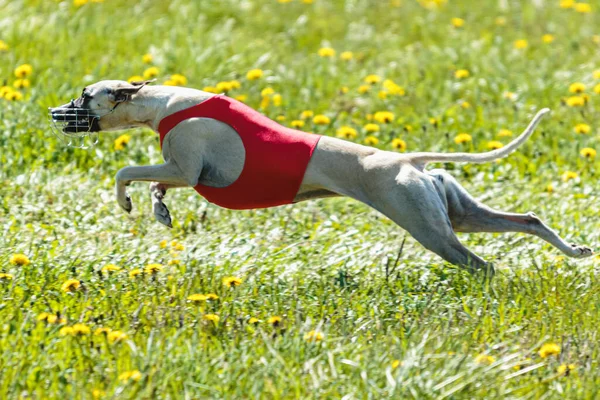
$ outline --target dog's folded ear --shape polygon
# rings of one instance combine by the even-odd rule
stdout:
[[[153,80],[139,81],[135,81],[131,82],[129,86],[122,87],[110,90],[109,95],[110,100],[116,103],[124,102],[130,100],[131,96],[137,93],[145,86],[150,83],[155,82],[154,78]]]

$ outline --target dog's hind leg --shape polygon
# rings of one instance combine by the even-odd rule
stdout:
[[[443,186],[448,204],[448,213],[454,230],[458,232],[518,232],[530,234],[537,236],[551,244],[570,257],[580,258],[592,256],[593,252],[590,248],[568,243],[553,230],[546,225],[532,212],[522,214],[502,212],[490,208],[476,200],[467,193],[450,174],[442,170],[433,170],[428,173]]]
[[[150,192],[153,210],[156,220],[167,227],[172,228],[172,222],[169,210],[167,206],[163,202],[163,200],[167,190],[180,187],[186,187],[186,185],[165,184],[158,182],[152,182],[150,185]]]
[[[446,207],[434,184],[426,174],[413,169],[401,172],[392,183],[388,181],[379,183],[370,188],[369,204],[376,209],[381,212],[407,231],[426,248],[451,263],[464,268],[471,272],[482,272],[490,278],[494,273],[494,267],[461,244],[454,232],[448,216]]]

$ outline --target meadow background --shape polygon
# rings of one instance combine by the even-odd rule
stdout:
[[[66,399],[157,398],[429,398],[594,399],[600,397],[600,265],[598,257],[573,262],[537,238],[516,234],[460,235],[466,245],[497,266],[495,281],[486,284],[432,255],[388,219],[350,199],[328,199],[265,210],[233,212],[208,204],[191,189],[169,191],[166,199],[175,223],[171,231],[153,220],[147,184],[136,183],[130,189],[135,208],[131,216],[120,210],[113,195],[114,175],[120,167],[162,162],[156,134],[145,130],[101,134],[98,146],[89,150],[66,148],[50,131],[45,109],[77,97],[85,85],[101,80],[156,76],[157,84],[181,84],[236,96],[284,125],[324,135],[336,135],[391,151],[484,151],[507,143],[524,128],[535,111],[546,106],[554,111],[522,149],[505,160],[483,165],[445,165],[473,195],[504,211],[534,211],[570,241],[598,248],[600,236],[598,112],[594,109],[600,101],[600,9],[598,4],[563,0],[419,0],[304,0],[100,1],[0,0],[0,303],[0,398]]]

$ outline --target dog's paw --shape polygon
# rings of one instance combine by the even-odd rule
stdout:
[[[153,202],[153,210],[155,217],[157,221],[166,226],[172,229],[172,222],[169,210],[165,204],[161,202]]]
[[[588,247],[584,246],[580,246],[575,244],[571,244],[572,253],[572,257],[577,258],[586,258],[592,256],[594,253],[592,249]]]
[[[129,195],[126,195],[122,198],[118,197],[118,203],[120,207],[128,213],[130,213],[132,210],[132,203],[131,199]]]

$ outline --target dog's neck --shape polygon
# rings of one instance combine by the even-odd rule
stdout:
[[[160,121],[165,117],[173,113],[192,106],[201,102],[214,95],[213,94],[193,89],[187,88],[168,86],[146,86],[130,99],[131,100],[123,104],[124,122],[133,126],[139,126],[148,127],[156,132]]]

